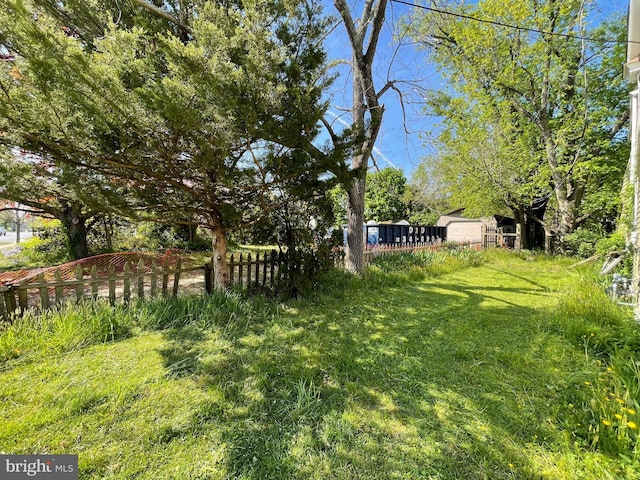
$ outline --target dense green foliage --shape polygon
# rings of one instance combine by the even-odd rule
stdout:
[[[556,239],[556,248],[565,249],[565,237],[581,225],[600,231],[600,235],[612,232],[619,209],[619,194],[628,156],[624,130],[628,117],[628,89],[620,74],[620,67],[625,61],[625,23],[619,18],[592,28],[586,20],[595,3],[575,0],[565,2],[520,0],[508,1],[484,0],[460,6],[459,11],[465,15],[523,27],[527,29],[507,28],[485,22],[476,22],[432,12],[426,13],[422,21],[414,23],[416,39],[429,49],[449,88],[432,96],[431,110],[444,118],[442,133],[439,137],[439,154],[428,159],[428,171],[441,179],[456,206],[465,206],[470,215],[488,215],[508,209],[522,227],[525,248],[542,247],[542,233],[535,230],[542,223],[548,237]],[[579,36],[589,36],[589,41],[578,41]]]
[[[314,144],[326,106],[321,96],[330,79],[325,74],[325,57],[321,40],[327,23],[315,1],[239,2],[185,1],[163,10],[144,2],[55,3],[46,1],[5,0],[1,3],[2,45],[13,56],[1,65],[0,80],[4,97],[0,105],[0,130],[7,149],[16,146],[55,166],[56,181],[107,211],[138,218],[182,224],[200,224],[213,232],[214,258],[224,262],[227,232],[256,222],[290,196],[310,203],[321,196],[327,171],[338,170],[344,159],[339,138],[325,151]],[[215,278],[216,285],[225,286],[227,278]],[[215,272],[227,271],[222,264]]]
[[[408,208],[405,202],[405,194],[407,187],[407,181],[402,170],[394,168],[383,168],[385,169],[368,174],[366,183],[365,198],[365,220],[374,220],[379,222],[388,221],[396,222],[402,220],[406,220],[408,215]]]
[[[81,478],[319,478],[560,479],[639,478],[637,453],[639,383],[633,355],[640,344],[640,333],[629,312],[611,303],[589,270],[571,271],[567,260],[526,253],[463,252],[401,260],[401,271],[385,272],[382,265],[357,278],[337,270],[308,298],[282,304],[230,294],[158,300],[113,309],[105,304],[69,306],[42,319],[29,317],[0,332],[0,395],[5,398],[0,439],[7,453],[31,453],[45,446],[57,452],[79,454]],[[403,269],[409,263],[423,271],[419,278]]]
[[[405,201],[409,209],[409,220],[411,224],[431,225],[435,225],[439,217],[456,208],[458,200],[450,198],[451,194],[446,184],[442,182],[442,177],[431,171],[427,161],[422,161],[412,172],[405,195]]]
[[[394,168],[385,168],[378,171],[368,173],[366,182],[364,200],[364,220],[380,222],[387,221],[397,222],[401,220],[407,220],[410,214],[409,208],[407,180],[402,170]],[[345,224],[347,220],[347,194],[343,187],[339,185],[329,190],[328,195],[331,205],[333,220],[333,225],[338,227]]]

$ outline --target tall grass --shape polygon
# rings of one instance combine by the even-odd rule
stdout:
[[[12,323],[0,326],[0,362],[19,357],[54,355],[95,344],[114,340],[127,336],[134,322],[135,314],[132,310],[127,310],[121,307],[115,309],[103,302],[96,303],[68,304],[57,310],[46,311],[40,314],[29,312]]]
[[[245,324],[272,318],[278,311],[278,305],[266,298],[258,296],[250,297],[238,292],[231,292],[219,291],[207,296],[188,296],[171,299],[162,299],[140,304],[136,307],[138,314],[137,325],[144,329],[160,330],[170,328],[176,328],[191,325],[204,329],[239,322]]]
[[[271,318],[278,312],[278,305],[264,298],[259,297],[247,298],[238,293],[226,292],[218,292],[207,296],[188,296],[176,298],[158,299],[133,304],[127,307],[123,305],[112,306],[104,301],[66,304],[57,309],[40,313],[28,312],[10,324],[0,325],[0,362],[21,357],[39,357],[58,354],[96,344],[115,341],[128,336],[135,330],[161,330],[191,326],[203,329],[236,323],[246,325]]]
[[[636,325],[633,321],[630,309],[619,306],[608,297],[605,293],[604,287],[592,276],[584,274],[578,274],[570,287],[561,292],[556,316],[556,320],[564,335],[568,337],[573,343],[585,344],[588,352],[599,357],[609,357],[619,349],[624,348],[636,349],[640,348],[640,336]]]
[[[617,305],[605,293],[603,287],[592,275],[578,275],[571,287],[562,292],[554,320],[556,328],[568,339],[582,351],[585,357],[585,370],[575,374],[573,383],[566,387],[566,408],[560,419],[577,442],[587,448],[594,448],[615,456],[630,468],[640,467],[639,417],[640,405],[640,332],[630,309]]]
[[[411,280],[420,280],[428,276],[438,276],[453,272],[468,267],[482,265],[482,254],[475,250],[459,248],[438,251],[422,250],[424,251],[392,253],[375,257],[371,263],[372,267],[386,273],[392,273],[404,275]]]
[[[600,473],[613,465],[608,478],[639,478],[632,473],[640,466],[640,364],[640,335],[629,311],[611,302],[591,272],[567,273],[568,262],[539,255],[459,250],[390,255],[378,259],[362,278],[337,269],[323,278],[313,295],[283,304],[261,297],[248,297],[236,292],[218,292],[210,296],[152,300],[114,307],[104,303],[68,305],[39,317],[29,315],[0,330],[0,372],[7,378],[0,395],[8,400],[0,439],[16,453],[48,448],[80,453],[82,478],[548,478],[607,478]]]

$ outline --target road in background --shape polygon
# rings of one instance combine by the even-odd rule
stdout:
[[[6,235],[0,235],[0,246],[6,246],[11,245],[16,243],[16,232],[11,232],[7,231]],[[21,242],[28,239],[32,237],[32,232],[21,231]]]

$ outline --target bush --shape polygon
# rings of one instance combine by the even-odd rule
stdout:
[[[310,245],[300,245],[293,249],[288,250],[286,256],[286,262],[278,273],[278,277],[282,280],[274,287],[277,293],[286,297],[296,297],[303,294],[316,287],[319,279],[333,269],[335,264],[335,256],[343,253],[341,252],[335,252],[330,241],[321,241],[316,248]]]
[[[616,251],[622,251],[626,250],[626,241],[625,234],[620,231],[614,233],[607,237],[602,238],[597,241],[595,248],[597,254],[605,254]]]
[[[114,249],[117,251],[158,251],[168,249],[185,249],[198,251],[210,249],[211,247],[210,240],[196,231],[191,236],[185,226],[184,230],[181,226],[160,224],[149,222],[144,222],[137,225],[130,224],[121,228],[114,240]]]
[[[602,240],[602,235],[592,231],[581,228],[579,228],[565,237],[566,254],[587,258],[593,256],[596,252],[596,244]]]
[[[61,264],[70,261],[68,242],[62,226],[58,221],[42,223],[38,230],[39,234],[21,243],[21,254],[29,266],[44,266]]]

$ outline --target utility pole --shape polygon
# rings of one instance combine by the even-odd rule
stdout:
[[[631,292],[633,296],[635,319],[640,322],[640,303],[639,299],[640,289],[640,216],[639,209],[640,183],[638,171],[640,156],[639,119],[640,121],[639,102],[640,80],[640,0],[630,0],[628,15],[627,60],[623,72],[623,78],[634,85],[636,89],[630,93],[630,111],[631,125],[630,132],[631,150],[629,164],[629,182],[633,189],[633,216],[631,230],[628,241],[629,246],[633,255],[633,269],[631,283]]]

